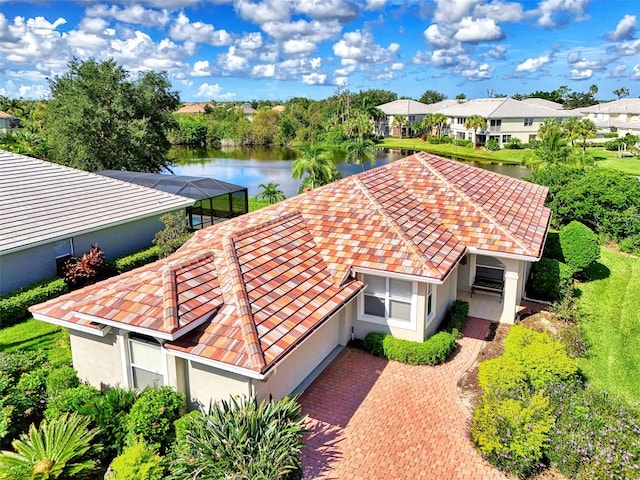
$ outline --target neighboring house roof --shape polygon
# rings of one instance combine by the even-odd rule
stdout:
[[[377,108],[383,111],[387,115],[418,115],[430,113],[430,109],[428,105],[423,103],[408,99],[400,99],[377,106]]]
[[[95,174],[0,150],[0,255],[46,243],[175,210],[194,204],[192,199],[174,195],[108,178]]]
[[[541,98],[534,97],[530,98],[526,98],[520,101],[535,106],[541,106],[557,110],[561,110],[565,107],[560,103]]]
[[[283,105],[277,105],[273,107],[272,106],[272,110],[277,111],[275,112],[281,113],[285,111],[286,109],[287,108]]]
[[[473,115],[479,115],[486,119],[497,118],[523,118],[527,117],[540,118],[558,118],[581,117],[580,113],[568,110],[558,110],[542,106],[532,105],[525,102],[507,98],[485,98],[483,99],[476,99],[454,105],[440,111],[449,117],[469,117]]]
[[[4,118],[11,119],[17,118],[15,116],[10,114],[3,111],[0,111],[0,118]]]
[[[620,114],[625,114],[640,115],[640,98],[625,98],[619,100],[601,103],[587,107],[575,109],[584,114],[593,113]]]
[[[544,204],[547,188],[422,152],[384,166],[354,175],[270,206],[199,231],[171,257],[30,308],[36,318],[45,318],[77,329],[101,331],[105,326],[117,326],[168,340],[165,346],[180,354],[262,374],[364,287],[352,277],[353,271],[378,272],[439,283],[445,281],[467,250],[533,260],[540,258],[551,214]]]
[[[185,113],[194,114],[201,113],[205,113],[205,106],[211,106],[210,104],[205,102],[206,103],[187,103],[174,112],[180,114]]]
[[[246,187],[239,186],[226,182],[208,177],[199,177],[161,174],[115,170],[105,170],[96,173],[104,176],[178,195],[198,200],[224,195],[235,192],[246,191]]]

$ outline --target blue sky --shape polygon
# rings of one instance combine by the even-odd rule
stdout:
[[[519,2],[496,0],[208,0],[152,0],[144,2],[46,1],[20,2],[0,0],[0,94],[13,98],[45,98],[48,94],[48,79],[64,72],[71,57],[104,59],[112,58],[133,73],[150,69],[166,71],[183,101],[240,101],[258,99],[284,100],[297,96],[319,99],[330,96],[339,88],[357,91],[373,88],[389,90],[416,99],[428,88],[452,98],[463,92],[468,98],[486,97],[489,93],[510,95],[567,86],[574,91],[587,91],[592,84],[599,86],[598,99],[614,99],[613,89],[628,87],[632,97],[640,97],[640,0],[544,0]]]

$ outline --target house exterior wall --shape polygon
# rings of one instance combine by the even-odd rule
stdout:
[[[80,255],[89,250],[93,243],[97,243],[104,252],[107,259],[113,259],[144,247],[151,245],[155,233],[163,228],[159,215],[77,236],[73,236],[53,242],[6,254],[0,256],[0,294],[4,294],[38,281],[53,278],[57,275],[56,268],[56,257],[68,254]]]
[[[7,118],[3,117],[4,118],[0,118],[0,132],[1,134],[5,134],[11,130],[11,118]]]
[[[206,411],[211,403],[220,400],[229,398],[229,396],[238,395],[249,396],[253,394],[251,383],[253,382],[249,378],[217,368],[187,360],[186,365],[185,385],[186,389],[185,394],[190,408],[195,408]]]
[[[441,323],[444,319],[451,305],[457,297],[457,286],[458,282],[459,268],[456,268],[447,278],[443,284],[435,287],[435,315],[433,319],[425,323],[425,339],[434,334]],[[427,314],[425,310],[425,319]]]
[[[324,360],[337,346],[342,344],[340,336],[342,325],[345,321],[346,317],[344,309],[336,315],[328,320],[316,330],[277,365],[274,373],[264,382],[254,381],[255,394],[261,399],[267,399],[271,397],[277,400],[291,393]]]
[[[525,125],[525,117],[517,118],[493,118],[487,119],[487,130],[477,130],[476,136],[486,135],[486,141],[495,136],[501,147],[511,139],[517,138],[524,143],[528,143],[537,135],[540,125],[544,122],[545,118],[526,117],[532,119],[531,125]],[[473,139],[473,130],[464,128],[464,124],[458,124],[455,117],[449,117],[448,134],[456,138]],[[492,120],[500,120],[501,125],[492,127],[490,124]]]
[[[124,373],[119,338],[113,331],[107,333],[105,337],[100,337],[86,333],[70,330],[70,341],[74,368],[78,373],[79,378],[98,388],[105,388],[125,385]]]

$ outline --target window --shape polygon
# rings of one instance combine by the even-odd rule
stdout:
[[[164,368],[162,354],[162,350],[160,344],[151,339],[146,339],[135,337],[129,337],[129,344],[130,363],[132,376],[133,387],[137,389],[143,389],[148,386],[160,385],[164,385]]]
[[[409,124],[413,124],[415,121],[415,115],[409,115],[408,119],[409,123]]]
[[[532,126],[533,124],[533,118],[524,118],[524,126]]]
[[[433,318],[435,312],[434,297],[434,288],[432,284],[427,284],[427,303],[426,301],[427,309],[427,319],[430,320]]]
[[[464,117],[457,117],[456,119],[456,123],[460,125],[464,125],[466,118]]]
[[[507,134],[503,134],[505,135],[502,135],[502,143],[506,143],[510,141],[511,139],[511,135]]]
[[[501,127],[501,119],[491,119],[490,121],[490,125],[489,130],[492,131],[500,131]]]
[[[414,286],[413,282],[390,278],[381,277],[365,274],[364,277],[364,282],[367,286],[364,293],[363,308],[363,312],[364,316],[373,317],[383,320],[398,320],[402,323],[413,321],[413,292]]]

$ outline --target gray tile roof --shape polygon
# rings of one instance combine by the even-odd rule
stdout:
[[[531,97],[533,98],[526,98],[521,101],[531,105],[537,106],[541,106],[558,110],[562,110],[564,106],[560,103],[555,102],[541,98]]]
[[[451,106],[439,111],[450,117],[469,117],[473,115],[479,115],[486,119],[497,118],[523,118],[527,117],[538,118],[558,118],[579,117],[583,116],[577,112],[569,110],[558,110],[542,106],[533,105],[520,101],[508,98],[485,98],[472,100]]]
[[[140,186],[25,156],[0,150],[0,255],[80,234],[85,233],[183,208],[194,203],[193,199],[183,197]]]
[[[597,104],[592,106],[576,109],[582,113],[597,113],[620,114],[633,114],[637,115],[640,114],[640,98],[626,98],[619,100]]]
[[[387,115],[424,115],[433,112],[429,105],[409,99],[401,99],[376,106]]]

